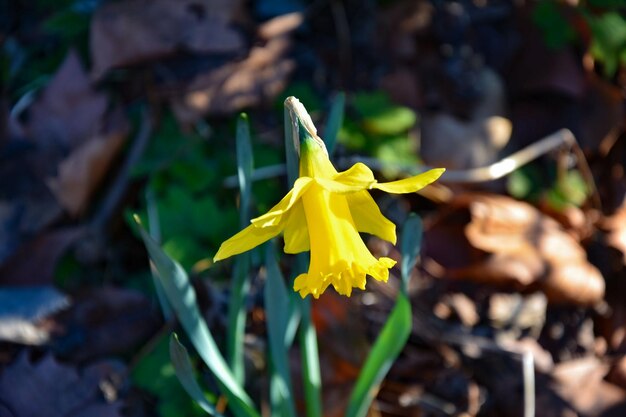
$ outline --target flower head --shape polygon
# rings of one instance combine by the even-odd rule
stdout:
[[[252,220],[252,224],[223,243],[214,257],[216,261],[244,252],[282,233],[284,237],[284,251],[289,254],[310,251],[309,271],[295,278],[294,289],[303,297],[311,294],[317,299],[331,283],[338,293],[350,296],[353,288],[365,289],[367,274],[377,280],[387,282],[389,270],[396,262],[388,257],[374,258],[364,243],[358,232],[369,233],[395,244],[396,240],[395,225],[383,216],[368,190],[377,189],[390,193],[412,193],[440,178],[445,169],[433,169],[422,174],[401,180],[387,183],[377,183],[370,168],[359,162],[344,172],[337,172],[329,159],[324,143],[316,134],[309,119],[304,119],[304,124],[300,124],[300,153],[299,176],[290,192],[267,213]]]

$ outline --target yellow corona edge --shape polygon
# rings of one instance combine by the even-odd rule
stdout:
[[[305,134],[300,134],[300,153],[299,176],[290,192],[267,213],[252,220],[251,225],[222,243],[213,261],[218,261],[249,250],[282,233],[284,237],[284,251],[289,254],[310,251],[310,263],[308,272],[300,275],[294,280],[294,288],[303,298],[311,294],[317,299],[331,284],[339,294],[350,296],[353,288],[365,289],[367,275],[384,282],[388,280],[389,270],[397,262],[387,257],[376,258],[370,253],[358,232],[373,234],[391,243],[396,244],[395,225],[383,216],[368,190],[377,189],[390,193],[398,194],[415,192],[438,179],[446,169],[433,169],[416,176],[388,183],[378,183],[367,166],[359,162],[344,172],[337,172],[330,161],[322,139],[301,124]]]

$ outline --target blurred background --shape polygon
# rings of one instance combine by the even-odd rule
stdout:
[[[440,182],[410,197],[373,194],[385,215],[400,225],[413,210],[423,218],[425,230],[420,264],[411,282],[414,328],[407,346],[386,377],[369,416],[522,416],[525,408],[522,357],[533,354],[536,416],[626,416],[626,208],[624,108],[626,87],[626,6],[622,0],[311,0],[0,0],[0,416],[197,416],[204,414],[184,392],[173,372],[166,341],[177,323],[161,318],[145,251],[131,219],[134,212],[150,223],[167,253],[190,273],[205,317],[218,340],[224,335],[232,263],[211,263],[219,244],[239,229],[235,123],[241,111],[249,115],[254,157],[253,216],[265,212],[284,195],[283,99],[295,95],[311,114],[322,136],[334,102],[345,100],[333,160],[341,171],[356,161],[367,161],[381,179],[393,180],[431,166],[449,169]],[[329,291],[312,305],[320,340],[325,416],[342,416],[348,395],[371,344],[393,304],[399,280],[392,278],[387,286],[373,282],[347,300]],[[246,354],[249,391],[260,404],[268,392],[262,274],[255,272],[247,302]],[[400,256],[394,246],[367,236],[368,247],[378,256]],[[476,169],[504,161],[515,168],[509,175],[478,175]],[[208,393],[216,390],[216,383],[198,361],[195,368]],[[298,374],[298,356],[293,354],[293,373]]]

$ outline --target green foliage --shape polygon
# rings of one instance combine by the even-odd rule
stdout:
[[[199,261],[208,259],[229,235],[240,226],[236,189],[224,189],[223,178],[236,174],[232,133],[216,131],[210,142],[196,133],[182,134],[174,117],[168,114],[162,121],[142,159],[133,170],[134,178],[148,178],[148,186],[153,192],[159,217],[159,223],[164,250],[188,270]],[[257,205],[262,209],[274,204],[278,193],[275,180],[264,180],[252,185]],[[269,147],[260,147],[252,150],[260,164],[269,165],[277,162],[276,151]],[[140,217],[145,219],[145,209],[140,209]]]
[[[270,402],[273,416],[293,417],[297,414],[291,379],[289,352],[297,327],[302,358],[302,383],[307,417],[318,417],[322,415],[320,366],[315,329],[312,322],[310,298],[302,299],[285,284],[272,244],[267,246],[266,263],[267,279],[264,293],[265,307],[267,315],[270,379]],[[259,417],[258,413],[243,387],[243,378],[237,375],[236,370],[242,371],[234,352],[243,346],[243,337],[232,337],[229,362],[225,360],[200,313],[193,288],[184,269],[139,225],[139,230],[155,269],[154,275],[160,284],[169,304],[196,350],[217,380],[220,390],[227,398],[230,409],[236,417]],[[402,238],[401,288],[395,306],[374,345],[359,376],[348,406],[347,417],[361,417],[365,415],[383,379],[408,340],[412,326],[411,306],[407,293],[408,279],[418,257],[421,239],[422,227],[419,217],[411,216],[404,226]],[[401,129],[407,129],[415,123],[415,117],[400,108],[381,113],[375,110],[381,102],[381,97],[367,97],[359,103],[362,113],[370,115],[362,120],[377,121],[371,125],[376,134],[398,134]],[[197,384],[186,349],[174,336],[170,343],[170,351],[175,371],[187,392],[210,414],[216,415],[215,409]],[[237,138],[238,169],[243,213],[247,213],[252,167],[252,154],[246,120],[240,117]],[[248,261],[240,263],[238,259],[235,265],[230,317],[244,319],[231,321],[229,332],[243,331],[245,322],[245,274],[250,266]],[[295,155],[294,138],[307,133],[298,129],[299,114],[286,109],[286,151]],[[184,210],[184,206],[198,204],[184,193],[183,184],[173,188],[171,183],[163,182],[164,189],[174,194],[170,205],[178,205],[176,210]],[[296,256],[292,274],[306,270],[307,254]],[[174,247],[178,248],[193,244],[182,240]],[[295,171],[291,168],[289,182],[295,179]],[[162,167],[157,174],[172,173]],[[246,224],[247,216],[242,213],[240,221]],[[337,110],[336,119],[341,119],[341,111]],[[154,166],[147,171],[156,175]],[[198,187],[197,192],[203,192],[205,187]],[[186,227],[181,222],[175,227]],[[209,210],[208,204],[202,211]],[[187,229],[187,236],[193,232]]]
[[[180,343],[176,334],[171,334],[169,347],[170,355],[175,372],[180,382],[190,396],[195,400],[196,404],[209,414],[217,417],[221,417],[212,404],[207,400],[206,396],[196,381],[195,374],[189,356],[185,347]]]
[[[402,263],[401,267],[402,279],[402,286],[393,309],[375,342],[358,377],[355,387],[350,398],[345,417],[364,417],[378,390],[380,384],[407,342],[412,329],[412,312],[411,305],[407,292],[407,288],[411,270],[415,266],[421,245],[422,229],[422,224],[419,217],[412,215],[404,224],[402,236]]]
[[[563,14],[557,2],[550,0],[544,0],[538,2],[533,10],[532,17],[533,21],[543,32],[545,42],[548,47],[555,49],[559,49],[564,47],[577,39],[577,35],[574,29]]]
[[[245,381],[244,356],[244,346],[246,315],[247,311],[245,305],[246,298],[250,287],[250,272],[251,260],[250,253],[242,253],[236,257],[231,284],[231,295],[228,310],[227,357],[231,368],[238,382],[243,385]],[[237,168],[241,203],[239,208],[240,214],[240,228],[244,228],[250,223],[250,204],[251,198],[252,174],[254,163],[248,120],[247,115],[241,114],[237,122],[236,144],[237,156]]]
[[[168,336],[164,335],[157,343],[152,351],[142,358],[133,369],[131,375],[131,379],[134,385],[149,392],[157,397],[157,411],[160,417],[177,417],[183,415],[189,417],[198,417],[206,415],[200,406],[189,400],[189,397],[177,379],[174,368],[170,359],[168,344]]]
[[[177,262],[170,258],[150,236],[140,224],[138,224],[139,231],[156,270],[166,296],[177,317],[194,347],[218,382],[222,392],[227,398],[234,414],[238,417],[259,417],[250,398],[236,379],[221,353],[210,331],[199,310],[195,292],[184,269]]]
[[[28,19],[33,19],[30,25],[37,28],[36,42],[24,43],[19,42],[24,38],[21,33],[13,34],[9,33],[2,45],[0,70],[3,74],[0,80],[5,81],[11,100],[17,100],[27,94],[37,91],[48,84],[49,80],[63,61],[70,49],[78,50],[83,62],[87,62],[88,53],[89,27],[92,13],[97,2],[92,2],[81,0],[65,0],[61,1],[39,0],[28,3],[29,7],[23,11],[28,11]]]
[[[584,179],[579,171],[568,171],[558,179],[555,185],[548,193],[547,198],[553,208],[560,209],[570,205],[580,206],[586,201],[590,191]]]
[[[531,201],[535,201],[539,199],[544,187],[542,174],[536,166],[531,164],[532,165],[526,165],[512,172],[507,178],[507,190],[509,194],[518,199],[523,199]]]
[[[81,50],[86,50],[90,21],[90,15],[85,12],[78,11],[74,8],[68,8],[55,13],[43,23],[43,28],[48,32],[59,37],[62,42],[77,46],[81,46]]]
[[[336,144],[338,135],[344,121],[345,105],[345,93],[337,93],[333,100],[322,136],[330,156],[332,155]]]
[[[580,37],[575,26],[575,21],[586,21],[591,33],[591,43],[589,51],[595,60],[601,64],[603,75],[607,78],[613,77],[621,65],[626,65],[626,19],[623,15],[623,8],[625,4],[623,0],[591,0],[580,3],[576,8],[570,8],[572,19],[568,20],[564,14],[565,6],[558,2],[550,0],[543,0],[538,2],[533,10],[533,22],[542,30],[546,45],[555,49],[561,48],[578,41]]]
[[[565,172],[560,175],[552,174],[553,181],[546,186],[545,174],[535,165],[527,165],[513,172],[508,177],[507,190],[514,198],[535,202],[544,200],[552,207],[557,210],[561,210],[568,206],[580,206],[586,201],[590,194],[590,191],[584,179],[578,170],[573,170]]]
[[[264,292],[264,297],[267,314],[267,326],[270,355],[270,361],[272,370],[270,392],[270,401],[272,408],[272,415],[288,417],[295,417],[296,413],[290,374],[288,353],[289,345],[287,336],[289,316],[292,309],[289,303],[288,289],[285,284],[284,279],[278,265],[274,248],[272,244],[268,244],[266,256],[267,279]]]
[[[343,129],[339,132],[339,142],[349,149],[363,151],[383,162],[385,166],[393,166],[393,164],[418,164],[416,139],[410,136],[409,131],[417,121],[417,114],[409,108],[393,104],[385,94],[380,92],[360,93],[353,97],[351,103],[354,113],[351,117],[346,118]],[[392,168],[388,168],[384,174],[392,176],[397,174]]]
[[[599,16],[589,16],[588,20],[593,34],[592,45],[591,43],[590,51],[597,60],[603,63],[603,72],[606,77],[611,77],[617,72],[619,65],[626,65],[626,19],[616,12],[610,12]]]

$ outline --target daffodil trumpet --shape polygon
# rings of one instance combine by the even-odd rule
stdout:
[[[445,169],[433,169],[413,177],[386,183],[377,182],[371,170],[365,164],[357,163],[346,171],[338,172],[330,161],[325,145],[319,137],[307,112],[297,99],[290,97],[285,104],[292,107],[299,134],[299,177],[287,195],[267,213],[252,220],[250,225],[224,242],[214,257],[215,262],[249,250],[282,233],[284,237],[284,252],[291,254],[310,251],[309,271],[296,277],[293,288],[304,298],[311,293],[317,299],[331,284],[339,294],[350,296],[353,288],[365,289],[367,275],[384,282],[388,280],[389,270],[397,262],[387,257],[374,258],[358,233],[368,233],[395,244],[396,240],[395,225],[383,215],[368,191],[376,189],[395,194],[400,194],[416,192],[439,178]]]

